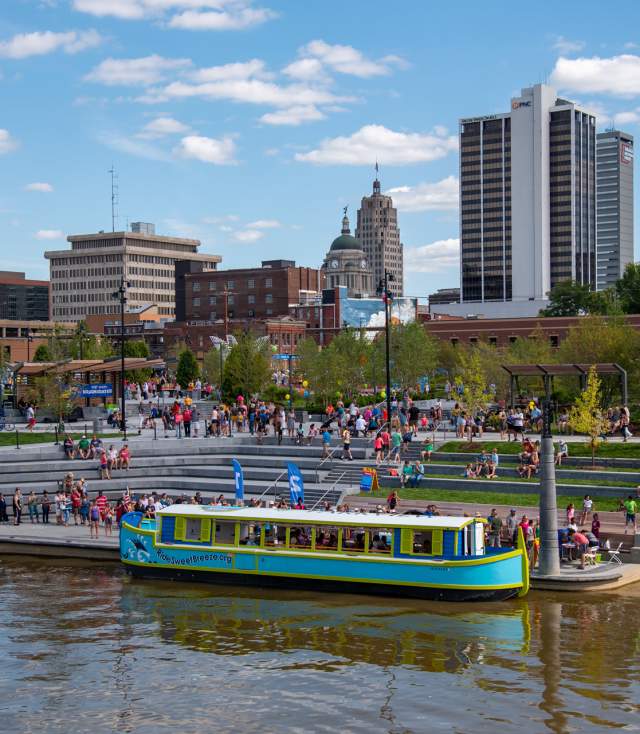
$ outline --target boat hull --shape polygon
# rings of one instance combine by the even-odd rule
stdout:
[[[521,587],[493,589],[420,587],[408,585],[391,585],[383,583],[346,581],[342,580],[277,576],[271,576],[266,574],[250,575],[182,568],[170,568],[140,564],[125,563],[127,572],[134,577],[139,578],[206,583],[267,588],[295,589],[352,594],[361,594],[392,597],[414,598],[428,600],[461,602],[468,601],[502,601],[517,596],[521,591]]]

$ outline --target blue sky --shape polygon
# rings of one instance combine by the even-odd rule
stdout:
[[[370,192],[376,157],[380,163],[382,187],[397,201],[406,266],[406,294],[423,297],[437,288],[458,285],[457,120],[461,117],[508,110],[510,97],[531,83],[550,80],[563,94],[597,111],[600,129],[615,123],[633,134],[640,133],[640,3],[622,0],[609,12],[601,1],[516,3],[349,0],[307,0],[8,0],[0,5],[0,268],[26,270],[31,277],[49,277],[43,250],[66,248],[65,235],[111,228],[109,167],[114,163],[119,175],[119,228],[134,220],[155,222],[158,233],[201,238],[203,251],[221,254],[224,267],[251,266],[266,258],[292,258],[305,265],[318,266],[340,226],[341,208],[348,203],[353,221],[361,196]]]

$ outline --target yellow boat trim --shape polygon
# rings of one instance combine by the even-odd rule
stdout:
[[[528,592],[530,584],[529,571],[529,562],[527,550],[522,528],[518,526],[517,548],[522,552],[522,573],[523,585],[521,590],[517,596],[521,597],[525,596]]]
[[[122,559],[125,564],[138,566],[152,569],[156,567],[188,571],[193,570],[214,573],[245,574],[260,576],[276,576],[280,577],[337,581],[348,583],[379,584],[397,586],[454,589],[483,590],[516,589],[522,587],[521,583],[471,586],[473,585],[398,581],[392,580],[379,580],[339,577],[324,575],[287,573],[281,572],[266,572],[255,570],[215,568],[195,566],[177,567],[171,564],[148,563]]]

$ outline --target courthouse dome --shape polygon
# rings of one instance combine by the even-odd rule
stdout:
[[[346,207],[345,212],[342,222],[342,226],[341,235],[334,239],[330,247],[330,251],[349,250],[357,250],[362,251],[362,246],[359,240],[350,234],[349,220],[346,214]]]

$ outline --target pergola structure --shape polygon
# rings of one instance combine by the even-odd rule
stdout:
[[[612,375],[617,376],[619,380],[622,403],[626,405],[628,401],[628,383],[626,370],[616,363],[597,363],[595,364],[552,364],[546,365],[536,364],[502,365],[503,369],[509,374],[510,382],[510,404],[514,406],[514,397],[518,384],[518,377],[537,377],[542,378],[546,399],[550,400],[554,377],[578,377],[582,391],[586,388],[588,374],[591,368],[595,368],[598,375]]]
[[[16,388],[15,400],[28,384],[30,379],[47,375],[73,375],[86,384],[97,383],[111,383],[113,387],[113,400],[119,396],[121,362],[119,358],[105,360],[68,360],[57,362],[27,362],[19,363],[14,372]],[[124,372],[162,367],[166,364],[160,359],[147,359],[132,357],[124,360]]]

